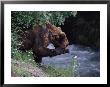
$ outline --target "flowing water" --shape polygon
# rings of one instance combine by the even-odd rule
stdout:
[[[54,66],[56,68],[64,68],[64,69],[68,68],[72,66],[74,59],[76,62],[75,64],[77,65],[76,69],[77,67],[77,71],[78,75],[75,76],[86,77],[99,77],[100,75],[100,53],[99,51],[95,51],[90,48],[91,47],[87,47],[76,45],[70,45],[68,46],[69,52],[70,53],[67,53],[59,55],[52,57],[44,57],[42,61],[42,64],[45,65]],[[51,43],[48,47],[48,48],[53,49],[54,47]]]

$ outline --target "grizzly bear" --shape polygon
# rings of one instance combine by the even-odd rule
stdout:
[[[27,31],[27,32],[24,38],[25,38],[22,42],[22,44],[20,48],[20,50],[26,51],[32,49],[34,58],[37,63],[41,63],[42,61],[42,57],[45,57],[50,56],[50,57],[66,53],[68,52],[68,49],[66,49],[69,43],[68,38],[67,40],[66,34],[62,31],[60,27],[56,27],[56,26],[51,24],[50,22],[46,22],[46,28],[42,27],[42,26],[37,24],[36,27],[35,25],[31,31]],[[54,45],[55,49],[50,49],[46,47],[51,43]]]

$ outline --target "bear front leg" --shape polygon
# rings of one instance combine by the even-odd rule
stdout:
[[[60,48],[56,48],[55,51],[57,55],[68,53],[69,53],[69,50],[68,49],[64,49],[59,47]]]
[[[55,50],[53,49],[43,48],[39,48],[41,49],[33,50],[33,54],[35,62],[40,64],[42,61],[42,57],[44,57],[51,56],[49,57],[56,56],[57,55]]]
[[[42,57],[38,56],[33,50],[33,56],[36,63],[40,64],[42,61]]]
[[[37,49],[33,49],[33,52],[34,58],[37,63],[41,63],[42,61],[42,57],[46,57],[50,56],[51,57],[56,56],[61,54],[68,53],[68,50],[63,49],[61,48],[53,49],[49,49],[45,47],[41,47]]]
[[[34,58],[35,62],[40,64],[42,61],[42,57],[35,57],[34,55]]]
[[[35,55],[39,57],[43,57],[52,56],[56,56],[57,54],[55,50],[56,49],[49,49],[45,47],[40,47],[36,49],[33,49],[34,56]]]

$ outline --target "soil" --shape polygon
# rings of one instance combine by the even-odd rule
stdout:
[[[37,66],[32,65],[31,63],[19,62],[21,61],[13,60],[12,58],[11,62],[12,66],[11,71],[11,76],[13,77],[25,77],[27,76],[21,76],[23,75],[24,72],[25,74],[26,72],[29,76],[28,77],[30,76],[31,77],[48,77],[48,76],[42,69]],[[19,70],[23,70],[23,72],[22,74],[21,72],[22,75],[19,75],[17,72],[18,68]],[[15,69],[15,67],[16,67],[16,68]]]

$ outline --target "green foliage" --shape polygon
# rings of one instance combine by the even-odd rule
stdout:
[[[26,52],[22,52],[18,50],[15,50],[13,54],[12,60],[13,59],[26,62],[29,63],[27,62],[35,64],[34,57],[33,58],[33,53],[30,51]]]
[[[73,71],[72,73],[73,69],[71,68],[66,69],[60,68],[56,68],[53,66],[49,66],[43,65],[40,67],[44,70],[43,71],[49,74],[49,77],[69,77],[73,76]]]
[[[64,23],[65,19],[66,18],[72,15],[75,16],[77,12],[75,11],[12,11],[11,13],[12,17],[11,21],[12,19],[12,28],[15,29],[16,27],[20,27],[22,29],[30,28],[31,27],[37,23],[42,24],[40,25],[45,25],[46,20],[47,21],[51,21],[50,22],[56,25],[60,25]]]

